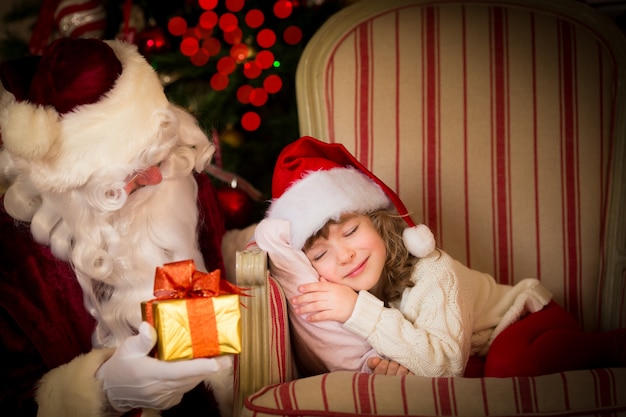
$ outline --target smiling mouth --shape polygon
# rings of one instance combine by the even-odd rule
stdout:
[[[361,263],[347,274],[345,277],[348,278],[352,278],[359,275],[365,268],[365,264],[366,265],[369,258],[367,258]]]

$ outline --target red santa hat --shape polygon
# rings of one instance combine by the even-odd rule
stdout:
[[[0,97],[0,129],[4,149],[31,166],[32,177],[39,187],[63,190],[84,184],[95,171],[113,164],[134,164],[137,159],[158,136],[163,120],[158,111],[167,109],[168,101],[155,71],[133,45],[115,40],[61,38],[50,44],[40,56],[32,56],[3,63],[0,67],[0,80],[5,90]]]
[[[435,248],[435,239],[429,228],[423,224],[416,225],[409,215],[407,210],[397,194],[366,168],[340,144],[329,144],[310,137],[303,137],[285,147],[278,158],[273,175],[272,192],[273,199],[267,213],[267,218],[277,218],[289,221],[291,225],[291,244],[293,248],[302,249],[307,239],[316,233],[330,220],[339,220],[342,215],[349,212],[367,213],[378,209],[395,208],[407,223],[403,236],[405,246],[410,253],[418,257],[428,256]]]

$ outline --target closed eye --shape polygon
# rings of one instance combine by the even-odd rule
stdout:
[[[324,255],[325,255],[327,251],[324,251],[314,256],[311,260],[312,262],[316,262],[322,259]]]
[[[344,237],[348,237],[356,233],[359,227],[359,225],[357,224],[349,229],[345,234],[344,232]]]

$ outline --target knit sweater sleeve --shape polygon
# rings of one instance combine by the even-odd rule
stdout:
[[[366,291],[360,291],[352,316],[344,323],[344,327],[363,337],[382,355],[401,364],[416,374],[430,377],[462,375],[469,356],[472,328],[472,315],[460,286],[450,258],[444,253],[440,254],[436,253],[419,261],[413,272],[415,286],[406,290],[397,308],[384,307],[383,302]]]

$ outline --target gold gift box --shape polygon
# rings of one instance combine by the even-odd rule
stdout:
[[[181,299],[153,300],[141,303],[142,315],[144,320],[149,322],[155,327],[157,334],[156,356],[162,360],[176,360],[216,356],[224,354],[235,354],[241,352],[241,321],[240,302],[238,293],[213,297],[204,297]]]

